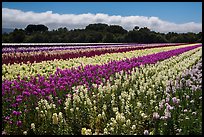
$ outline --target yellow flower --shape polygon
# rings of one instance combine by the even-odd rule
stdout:
[[[54,113],[52,117],[53,121],[53,124],[58,124],[58,118],[57,113]]]
[[[86,128],[82,128],[81,130],[81,134],[84,135],[86,135]]]

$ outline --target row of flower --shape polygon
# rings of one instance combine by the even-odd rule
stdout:
[[[41,76],[28,81],[22,79],[11,81],[5,81],[2,85],[2,107],[4,119],[3,124],[4,134],[93,134],[166,134],[184,134],[201,133],[200,124],[202,125],[201,117],[202,109],[200,110],[202,100],[198,100],[202,93],[200,85],[192,91],[185,84],[185,80],[190,78],[184,74],[184,80],[178,81],[183,71],[194,65],[201,57],[201,47],[197,46],[192,46],[145,56],[121,61],[113,61],[105,65],[99,66],[85,66],[84,68],[72,69],[72,75],[67,75],[70,70],[57,70],[54,76],[47,79]],[[165,91],[168,80],[176,81],[176,76],[179,76],[177,80],[182,91],[174,91],[170,94],[168,90],[169,96]],[[73,83],[72,88],[66,87],[69,77],[73,75],[76,77],[82,73],[82,82],[84,77],[88,79],[83,83]],[[186,121],[181,119],[191,115],[195,122],[199,122],[199,127],[196,129],[191,126],[185,127]],[[110,76],[106,81],[96,84],[97,73],[102,79],[106,77],[104,73]],[[188,105],[185,100],[185,92],[189,95],[191,100],[194,100],[193,104]],[[195,86],[195,78],[191,78],[189,83]],[[202,71],[200,65],[196,71]],[[187,123],[193,122],[189,117]],[[163,103],[163,99],[169,97]],[[183,113],[182,117],[178,116]],[[194,72],[200,76],[201,74]],[[182,83],[185,88],[182,88]],[[150,63],[152,65],[146,65]]]
[[[25,47],[30,46],[36,47],[39,46],[50,46],[48,47],[52,46],[56,46],[54,45],[59,46],[79,46],[94,45],[105,45],[103,44],[108,45],[122,45],[125,43],[2,43],[2,46],[7,47],[9,47],[16,46],[14,47],[27,46]]]
[[[24,47],[53,47],[57,46],[58,47],[63,46],[61,47],[71,46],[69,47],[73,46],[77,47],[90,46],[96,46],[94,47],[101,46],[105,46],[103,45],[110,46],[117,46],[115,47],[126,45],[130,46],[134,45],[133,46],[137,44],[138,45],[148,45],[146,44],[130,43],[126,44],[128,43],[2,43],[2,47],[4,48],[5,47],[11,47],[15,48]],[[162,44],[171,45],[172,43],[156,43],[155,45]],[[174,43],[172,44],[186,44],[184,43]],[[151,44],[149,45],[151,45],[155,44],[153,43]]]
[[[176,44],[168,45],[162,44],[164,45],[157,45],[147,46],[149,45],[141,46],[133,46],[119,47],[101,48],[82,49],[68,50],[66,50],[68,49],[62,50],[43,51],[25,52],[21,52],[3,53],[2,56],[2,64],[25,63],[30,63],[39,62],[57,59],[69,59],[81,57],[90,57],[98,55],[100,55],[108,53],[114,53],[131,51],[136,50],[153,48],[158,47],[173,46],[177,46],[181,44]]]
[[[139,46],[152,46],[167,45],[165,46],[172,45],[179,45],[177,44],[181,45],[185,43],[180,44],[182,43],[158,43],[156,44],[128,44],[112,45],[93,45],[77,46],[60,46],[46,47],[46,45],[42,45],[39,47],[12,47],[14,46],[10,47],[3,47],[2,49],[2,53],[19,52],[29,52],[40,51],[44,51],[61,50],[72,50],[81,49],[98,48],[105,48],[118,47],[122,47]]]
[[[40,74],[46,77],[47,77],[51,74],[55,73],[57,68],[63,69],[68,68],[77,67],[82,65],[102,65],[102,64],[110,62],[112,60],[123,60],[121,59],[136,57],[155,53],[163,51],[171,50],[194,45],[198,45],[196,44],[190,44],[186,45],[175,46],[156,48],[150,49],[136,50],[127,52],[117,53],[110,53],[112,54],[107,53],[103,55],[91,57],[85,57],[69,59],[64,60],[60,60],[44,61],[39,63],[17,64],[8,65],[4,64],[2,66],[2,80],[6,80],[4,79],[10,80],[15,79],[19,76],[22,77],[26,76],[29,78],[32,76],[37,76],[37,74]]]

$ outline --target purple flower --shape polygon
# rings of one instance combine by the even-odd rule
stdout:
[[[17,111],[14,110],[12,113],[13,115],[17,115],[18,114]]]
[[[17,121],[17,125],[19,128],[22,124],[22,122],[21,121]]]
[[[170,98],[168,96],[166,99],[167,104],[169,102]]]
[[[45,96],[45,92],[41,91],[43,92],[41,92],[42,96]]]
[[[21,112],[15,111],[14,110],[12,114],[18,116],[22,113]]]
[[[168,111],[174,109],[174,107],[170,106],[167,102],[165,105],[166,107],[167,112]]]
[[[61,104],[61,99],[60,100],[59,98],[58,103]]]
[[[17,107],[18,105],[18,103],[15,103],[10,106],[14,107]]]
[[[178,104],[179,102],[179,100],[175,97],[173,97],[172,100],[174,104]]]
[[[19,102],[23,100],[21,98],[17,98],[16,101]]]
[[[23,92],[23,95],[30,96],[30,93],[26,91],[27,92]]]
[[[38,92],[34,91],[33,93],[34,95],[38,95]]]
[[[11,117],[7,116],[5,118],[6,121],[10,120],[10,118]]]
[[[171,113],[169,111],[165,111],[165,117],[168,118],[166,119],[171,118]]]

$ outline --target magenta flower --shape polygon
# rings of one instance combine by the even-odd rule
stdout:
[[[22,126],[22,121],[17,121],[17,123],[16,123],[18,127]]]
[[[23,95],[30,96],[30,93],[28,92],[23,92]]]

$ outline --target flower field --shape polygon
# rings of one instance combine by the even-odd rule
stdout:
[[[188,44],[150,44],[115,46],[108,45],[107,47],[98,46],[85,48],[77,47],[73,48],[67,47],[51,47],[19,48],[7,47],[3,49],[2,60],[2,134],[11,135],[97,135],[144,135],[198,135],[202,134],[202,43]]]

